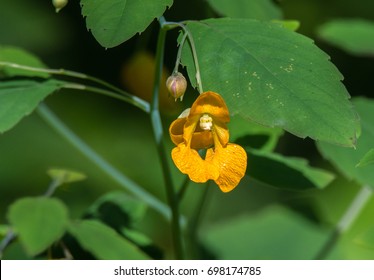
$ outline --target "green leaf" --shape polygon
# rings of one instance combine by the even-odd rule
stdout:
[[[296,20],[273,20],[272,22],[280,24],[285,28],[290,29],[288,30],[294,31],[298,30],[300,26],[300,22]]]
[[[374,22],[366,20],[360,19],[343,19],[341,20],[335,20],[328,22],[321,26],[318,30],[318,34],[322,39],[326,41],[332,45],[342,49],[347,52],[354,55],[367,55],[374,56]]]
[[[374,162],[374,150],[373,148],[367,152],[361,159],[356,166],[357,167],[364,167],[368,165],[372,165]]]
[[[282,12],[279,7],[274,4],[272,0],[229,0],[231,1],[223,0],[208,0],[208,2],[211,6],[218,14],[229,17],[236,18],[249,18],[254,19],[263,20],[282,19]]]
[[[245,215],[237,217],[233,217],[228,220],[204,229],[201,235],[206,246],[218,255],[218,259],[242,259],[246,260],[251,259],[269,259],[273,260],[288,259],[312,259],[317,253],[326,238],[326,233],[322,231],[296,214],[285,208],[278,206],[273,206],[262,211],[255,215]]]
[[[81,0],[82,14],[86,19],[86,27],[90,30],[97,41],[104,47],[109,48],[114,47],[124,42],[129,39],[137,33],[143,32],[154,19],[160,17],[164,12],[166,8],[171,6],[174,0],[140,0],[108,0],[104,1],[100,0]]]
[[[14,66],[14,64],[17,64],[25,66],[36,67],[41,68],[45,68],[45,66],[41,60],[32,54],[26,51],[16,47],[12,47],[0,46],[0,78],[3,76],[7,77],[20,76],[25,76],[46,78],[49,77],[49,73],[31,71],[20,69]],[[13,63],[13,67],[9,66]]]
[[[27,253],[31,255],[35,255],[42,252],[63,235],[67,227],[68,221],[68,211],[64,204],[59,200],[55,198],[37,197],[35,198],[23,198],[18,200],[10,206],[7,215],[7,217],[14,230],[18,235],[21,242],[25,248]]]
[[[84,180],[86,179],[86,175],[80,172],[64,169],[56,168],[52,168],[48,170],[47,173],[53,180],[57,180],[62,184],[66,183],[70,183],[79,181]]]
[[[187,25],[193,35],[200,67],[200,73],[204,89],[214,91],[221,94],[225,100],[232,115],[239,115],[245,119],[267,126],[282,128],[300,137],[310,137],[316,140],[320,140],[347,146],[353,146],[356,141],[356,132],[358,128],[358,118],[349,100],[349,95],[341,82],[342,76],[333,64],[328,61],[329,57],[313,44],[311,40],[301,35],[282,27],[278,24],[245,19],[225,19],[212,19],[199,22],[189,22]],[[186,65],[191,82],[196,86],[195,69],[189,45],[185,43],[182,56],[182,63]]]
[[[147,208],[146,204],[136,199],[131,197],[124,192],[118,191],[113,191],[99,198],[89,209],[86,215],[91,218],[95,218],[99,219],[108,225],[120,231],[125,227],[132,227],[139,221],[144,217]]]
[[[82,247],[93,254],[96,258],[100,259],[109,260],[132,259],[140,260],[149,259],[148,256],[141,251],[129,241],[122,237],[115,231],[109,227],[97,221],[91,220],[83,220],[70,225],[68,230],[77,240]]]
[[[361,120],[361,134],[359,140],[358,138],[356,149],[349,149],[333,145],[327,143],[317,142],[317,146],[322,155],[328,160],[345,176],[350,179],[352,179],[362,185],[368,185],[374,188],[374,174],[372,165],[358,167],[356,166],[370,151],[373,147],[374,139],[374,125],[373,121],[374,117],[374,100],[362,97],[352,99]]]
[[[256,180],[274,187],[291,190],[303,190],[313,188],[317,188],[321,189],[325,187],[334,179],[334,175],[327,171],[309,166],[307,160],[301,158],[285,157],[279,154],[263,151],[251,149],[247,150],[248,158],[247,175]]]
[[[29,80],[13,80],[11,81],[4,81],[0,82],[0,134],[10,129],[18,123],[22,118],[31,113],[44,98],[58,89],[64,84],[54,80],[49,80],[40,82]]]

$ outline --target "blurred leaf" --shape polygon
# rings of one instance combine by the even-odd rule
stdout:
[[[321,26],[318,30],[318,34],[321,38],[329,43],[334,46],[340,48],[349,53],[355,55],[367,55],[374,56],[374,22],[366,20],[360,19],[342,19],[340,20],[335,20],[328,22]]]
[[[374,226],[371,226],[371,227],[362,233],[357,236],[354,241],[358,244],[369,248],[374,249]]]
[[[131,197],[124,192],[118,191],[114,191],[100,197],[88,210],[87,217],[100,219],[101,221],[119,231],[120,231],[125,227],[132,227],[135,223],[139,221],[143,218],[147,208],[146,204],[136,199]]]
[[[214,225],[204,230],[202,236],[205,243],[213,252],[217,254],[219,259],[269,259],[273,260],[288,259],[312,259],[318,251],[323,242],[326,237],[325,233],[296,214],[280,206],[274,206],[262,211],[255,215],[242,215]]]
[[[9,225],[1,224],[0,227],[0,239],[2,239],[10,230],[11,229]]]
[[[150,258],[141,251],[129,241],[122,237],[115,231],[109,227],[97,221],[91,220],[83,220],[70,225],[68,230],[77,240],[82,247],[93,254],[98,259],[110,260],[131,259],[142,260]]]
[[[125,229],[120,232],[128,239],[141,249],[143,251],[147,254],[154,259],[162,259],[163,255],[163,253],[158,247],[154,245],[152,240],[147,236],[141,232],[137,230],[129,229]]]
[[[80,172],[72,171],[71,170],[55,168],[52,168],[48,170],[47,173],[53,180],[57,180],[62,184],[66,183],[70,183],[80,181],[86,179],[86,175]]]
[[[282,19],[282,12],[278,6],[276,6],[272,0],[216,0],[208,0],[208,2],[211,6],[218,14],[229,17],[236,18],[249,18],[254,19],[263,20]]]
[[[316,140],[320,140],[347,146],[354,146],[358,127],[358,118],[349,101],[349,95],[341,82],[342,76],[335,66],[328,61],[329,57],[313,44],[311,40],[301,35],[286,29],[277,24],[244,19],[211,19],[198,22],[189,22],[187,25],[194,37],[197,54],[199,60],[201,77],[204,88],[221,94],[225,100],[232,115],[238,114],[246,120],[255,122],[266,126],[282,128],[300,137],[310,137]],[[187,66],[188,74],[193,85],[196,86],[195,69],[189,45],[185,44],[182,56],[182,63]]]
[[[283,135],[283,130],[278,128],[271,128],[260,125],[253,123],[247,121],[237,114],[236,116],[232,117],[229,124],[230,132],[230,139],[234,142],[243,146],[248,146],[254,148],[270,151],[274,149],[278,141],[279,137]]]
[[[248,155],[247,175],[254,179],[272,186],[283,189],[296,190],[303,190],[313,188],[317,188],[321,189],[325,187],[334,179],[334,175],[322,169],[311,167],[305,159],[297,158],[285,157],[279,154],[252,149],[247,149]]]
[[[360,184],[364,185],[365,184],[374,188],[374,177],[373,166],[371,165],[364,167],[356,167],[356,164],[361,161],[366,154],[373,148],[374,138],[374,100],[362,97],[352,99],[361,120],[361,135],[357,143],[356,149],[349,149],[321,142],[317,142],[317,146],[322,155],[328,160],[345,176],[350,179],[354,179]]]
[[[44,98],[62,86],[62,83],[55,80],[47,80],[43,82],[39,82],[30,80],[14,80],[10,81],[4,81],[0,82],[0,134],[10,129],[18,123],[22,118],[31,113]]]
[[[18,234],[20,241],[30,255],[35,255],[42,252],[63,235],[67,226],[68,220],[68,211],[64,204],[59,200],[54,198],[38,197],[34,198],[23,198],[18,200],[10,206],[7,216],[9,221],[13,227],[15,232]]]
[[[26,51],[16,47],[12,47],[0,46],[0,78],[3,76],[7,77],[20,76],[26,76],[46,78],[50,75],[47,73],[30,71],[9,66],[4,63],[13,63],[28,66],[34,67],[45,68],[45,66],[39,58],[30,53]]]
[[[373,148],[367,152],[361,159],[356,166],[357,167],[364,167],[368,165],[372,165],[374,162],[374,150]]]
[[[124,42],[129,39],[137,33],[143,32],[152,21],[162,15],[167,7],[171,7],[173,0],[144,0],[140,1],[136,0],[129,0],[125,1],[121,0],[108,0],[104,1],[100,0],[81,0],[82,14],[86,19],[87,28],[91,31],[96,40],[104,47],[109,48],[114,47]]]

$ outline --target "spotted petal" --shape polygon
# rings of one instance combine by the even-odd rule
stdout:
[[[216,146],[216,150],[211,149],[207,150],[206,158],[205,161],[214,165],[219,171],[219,177],[215,181],[220,188],[222,192],[228,192],[234,189],[239,183],[242,178],[245,174],[247,163],[247,155],[245,151],[241,146],[234,144],[228,143],[226,147]]]
[[[188,175],[191,180],[197,183],[203,183],[211,179],[216,181],[219,177],[219,170],[216,165],[213,164],[202,159],[196,150],[188,148],[183,142],[176,147],[172,151],[172,158],[175,164],[181,172]]]

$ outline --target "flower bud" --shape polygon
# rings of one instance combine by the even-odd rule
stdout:
[[[179,97],[182,102],[182,100],[187,87],[187,82],[184,76],[179,72],[175,72],[168,78],[166,82],[166,86],[169,92],[175,99],[175,102]]]
[[[63,8],[67,5],[68,1],[69,0],[52,0],[52,3],[55,8],[56,13],[57,13]]]

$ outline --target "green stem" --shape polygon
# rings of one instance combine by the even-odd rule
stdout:
[[[315,258],[317,260],[322,260],[326,258],[335,246],[343,233],[347,231],[359,215],[361,211],[367,202],[370,198],[372,194],[372,189],[368,186],[362,186],[360,190],[355,197],[339,221],[330,235],[328,239],[320,250]]]
[[[105,81],[100,79],[83,73],[62,69],[53,69],[34,67],[7,62],[0,62],[0,66],[4,66],[28,71],[33,72],[64,76],[81,79],[85,80],[90,81],[103,86],[123,96],[122,100],[127,102],[139,108],[148,113],[149,113],[149,104],[145,101],[124,91],[121,89]],[[99,89],[95,87],[91,87],[78,84],[74,84],[78,86],[74,89],[81,89],[84,87],[86,88],[82,90],[89,89],[97,89],[92,91],[99,92]],[[119,99],[113,92],[102,90],[101,94],[102,93],[107,92],[106,96],[107,95]]]
[[[181,27],[187,36],[190,44],[193,58],[195,66],[196,72],[196,81],[198,88],[200,94],[203,93],[203,88],[201,79],[200,70],[196,49],[194,41],[192,34],[187,27],[187,26],[182,23],[176,22],[172,22],[162,21],[164,22],[160,22],[161,27],[173,28],[177,26]]]
[[[179,205],[178,197],[175,192],[171,176],[171,173],[168,161],[167,152],[163,140],[163,129],[159,109],[159,92],[164,56],[164,48],[167,28],[163,28],[163,22],[165,21],[163,17],[159,19],[161,28],[158,37],[156,55],[156,62],[155,77],[153,91],[153,96],[151,104],[151,110],[150,114],[152,126],[158,152],[161,162],[167,197],[167,199],[171,209],[172,215],[171,223],[173,243],[176,259],[184,259],[183,239],[180,220]]]
[[[177,54],[177,56],[174,69],[173,72],[173,73],[177,73],[178,71],[178,70],[180,63],[182,51],[183,47],[188,35],[188,32],[187,34],[186,32],[182,38],[181,42],[180,42]]]
[[[163,215],[166,219],[170,220],[171,216],[169,208],[163,203],[147,192],[140,186],[111,165],[90,147],[73,132],[44,104],[40,104],[37,111],[42,118],[57,132],[65,139],[76,148],[85,156],[104,172],[117,182],[122,187],[143,201]]]
[[[119,95],[111,91],[104,89],[85,85],[76,83],[67,83],[62,85],[62,87],[68,89],[80,90],[84,91],[88,91],[100,94],[111,97],[115,99],[118,99],[125,102],[133,105],[139,108],[143,111],[147,113],[151,112],[150,111],[150,107],[149,103],[135,96],[130,95],[130,96],[123,95]]]
[[[207,205],[206,201],[208,196],[210,182],[207,182],[203,191],[203,193],[197,205],[194,213],[191,218],[188,226],[189,240],[191,245],[190,250],[191,248],[191,255],[192,255],[194,259],[199,259],[200,255],[200,251],[198,245],[197,247],[198,241],[197,234],[200,222],[201,222],[203,210]]]

